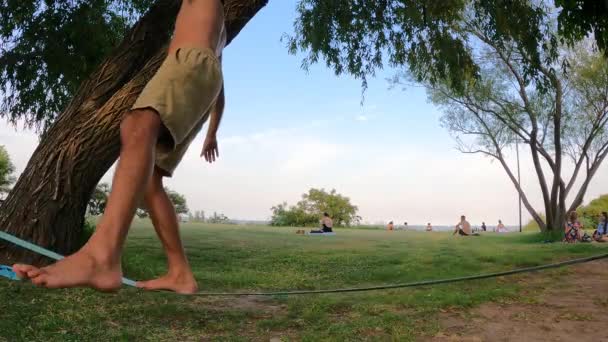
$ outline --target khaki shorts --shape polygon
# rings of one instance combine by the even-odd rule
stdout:
[[[157,146],[156,165],[170,177],[184,155],[190,144],[205,123],[223,85],[223,78],[219,61],[212,49],[188,48],[180,48],[169,54],[157,72],[147,84],[131,109],[153,109],[158,113],[169,135],[161,137]]]

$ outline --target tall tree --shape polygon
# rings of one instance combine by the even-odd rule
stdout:
[[[568,211],[576,210],[582,203],[589,185],[608,153],[608,67],[608,63],[603,56],[585,50],[584,46],[578,46],[577,52],[566,50],[561,51],[560,64],[568,65],[566,72],[550,64],[541,69],[546,76],[526,86],[522,81],[522,67],[518,61],[526,57],[519,52],[516,45],[500,46],[492,44],[482,32],[471,28],[487,44],[479,55],[482,68],[480,79],[461,93],[454,92],[448,86],[427,84],[431,100],[444,109],[443,124],[452,132],[458,143],[458,149],[464,153],[480,153],[498,160],[522,198],[522,202],[542,230],[561,230]],[[544,204],[544,215],[539,215],[518,180],[512,166],[507,162],[507,154],[517,141],[529,149]],[[564,166],[568,159],[575,168],[571,174],[566,173]]]
[[[156,0],[124,35],[122,41],[96,66],[88,70],[95,70],[88,76],[84,76],[77,89],[72,94],[70,86],[66,88],[68,100],[67,105],[43,134],[41,141],[13,190],[0,208],[0,227],[25,239],[64,254],[73,252],[77,245],[88,201],[98,181],[118,157],[120,145],[119,134],[119,125],[123,116],[164,59],[173,24],[181,2],[177,0]],[[2,27],[2,40],[8,43],[24,34],[29,18],[50,7],[46,1],[2,2],[2,13],[10,13],[9,20],[17,23],[11,27]],[[225,0],[225,12],[228,42],[232,41],[248,21],[266,4],[268,0]],[[0,263],[14,260],[41,262],[45,260],[5,243],[0,243]],[[46,30],[37,31],[24,37],[39,44],[56,36],[48,34],[57,20],[44,21]],[[34,74],[46,72],[47,66],[30,57],[18,62],[16,69],[31,62],[39,67]],[[84,40],[83,44],[103,38],[93,34],[80,35],[74,30],[66,30]],[[20,78],[17,70],[16,83],[3,79],[4,92],[13,90]],[[29,113],[37,112],[40,103],[47,100],[43,97],[24,110]],[[132,1],[132,8],[147,9],[146,1]],[[85,5],[108,1],[75,1],[69,3]],[[32,95],[27,91],[16,94],[19,101]],[[107,5],[105,15],[121,6]],[[75,45],[65,44],[60,51],[75,49]],[[78,12],[72,11],[68,19],[75,19]],[[59,70],[65,71],[74,65],[63,65]],[[45,87],[42,94],[48,94],[51,90]],[[3,50],[2,58],[6,58],[7,51]],[[63,12],[63,8],[56,8],[55,12]],[[44,51],[50,52],[58,50],[50,48]],[[95,20],[86,23],[97,25]],[[60,72],[56,77],[65,78]]]
[[[558,17],[559,29],[560,35],[565,38],[566,42],[584,39],[588,34],[593,34],[598,47],[606,53],[608,53],[608,1],[603,0],[555,0],[555,6],[561,9]]]
[[[3,145],[0,145],[0,197],[6,195],[10,190],[11,185],[14,183],[15,179],[13,173],[15,170],[14,166],[6,149]]]
[[[548,3],[523,0],[458,0],[436,1],[406,0],[380,0],[363,5],[357,0],[330,2],[319,0],[301,0],[298,9],[299,14],[294,25],[294,34],[287,40],[290,51],[307,53],[303,63],[304,67],[323,59],[337,74],[347,72],[364,81],[381,67],[388,65],[398,68],[412,80],[434,88],[440,88],[455,98],[461,98],[484,90],[490,96],[504,95],[495,106],[516,113],[516,122],[529,125],[511,133],[499,129],[501,121],[497,117],[491,122],[502,148],[516,136],[528,143],[539,177],[547,218],[545,223],[532,209],[531,214],[547,229],[561,229],[565,212],[580,203],[579,195],[584,195],[586,187],[583,183],[570,205],[566,206],[566,198],[575,186],[565,182],[562,174],[564,157],[573,156],[577,166],[588,165],[587,180],[592,178],[603,158],[602,137],[595,134],[604,124],[601,118],[585,120],[584,129],[594,131],[583,134],[583,138],[591,137],[596,158],[583,156],[579,142],[564,144],[562,138],[581,133],[564,131],[582,127],[567,121],[566,115],[569,111],[566,86],[562,81],[561,44],[575,44],[593,30],[605,28],[605,17],[588,18],[577,14],[580,6],[588,6],[593,0],[569,1],[556,1],[557,5],[563,4],[565,8],[557,8]],[[504,89],[505,83],[487,84],[489,75],[487,57],[492,57],[497,69],[516,85],[516,89]],[[553,177],[546,178],[542,163],[548,164]],[[571,34],[557,36],[555,17],[563,32]],[[484,44],[494,51],[494,56],[478,48]],[[512,96],[526,97],[524,103],[519,103]],[[597,43],[602,46],[603,32]],[[569,146],[575,148],[574,155],[570,152]],[[576,173],[570,180],[577,180]],[[494,94],[495,89],[503,92]],[[530,92],[537,94],[531,98]]]

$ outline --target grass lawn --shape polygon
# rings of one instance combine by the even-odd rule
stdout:
[[[151,293],[129,288],[114,294],[102,294],[86,289],[50,290],[34,288],[30,284],[0,280],[0,341],[187,341],[216,340],[223,341],[268,340],[274,337],[294,341],[412,340],[436,332],[439,328],[437,317],[441,311],[471,307],[487,301],[526,300],[517,277],[503,278],[421,288],[371,292],[264,298],[186,297],[165,293]],[[293,228],[222,226],[184,224],[182,233],[188,255],[201,289],[205,291],[250,291],[350,287],[443,278],[506,270],[606,252],[604,246],[596,244],[565,245],[560,243],[544,244],[536,234],[487,234],[481,237],[457,238],[448,233],[341,229],[332,237],[297,236]],[[138,220],[131,230],[124,258],[124,276],[134,279],[146,279],[162,274],[165,269],[164,254],[149,223]],[[568,273],[567,268],[535,274],[549,283],[553,275]]]

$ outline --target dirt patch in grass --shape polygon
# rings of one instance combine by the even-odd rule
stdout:
[[[548,281],[545,286],[537,287],[538,282],[531,279],[540,275],[533,274],[521,280],[534,288],[525,292],[532,298],[521,298],[528,303],[487,303],[468,311],[453,311],[441,313],[439,319],[441,330],[434,336],[427,339],[427,341],[608,341],[608,328],[606,327],[608,278],[608,259],[570,267],[570,271]]]
[[[252,313],[258,313],[264,315],[268,315],[285,314],[287,309],[286,305],[280,303],[272,298],[255,296],[242,296],[240,297],[232,297],[208,299],[202,300],[207,304],[212,305],[218,309],[222,310],[237,310]]]

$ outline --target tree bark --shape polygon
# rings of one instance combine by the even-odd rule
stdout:
[[[181,1],[177,0],[158,0],[128,33],[116,49],[81,86],[71,102],[45,134],[15,186],[0,208],[0,229],[62,254],[73,253],[78,246],[88,201],[97,183],[118,157],[120,148],[119,126],[123,116],[132,105],[143,88],[159,67],[166,53],[166,49]],[[263,7],[267,4],[268,0],[227,0],[225,7],[228,42],[232,41],[249,20]],[[0,241],[0,263],[10,263],[16,261],[42,264],[48,260],[22,249]]]

